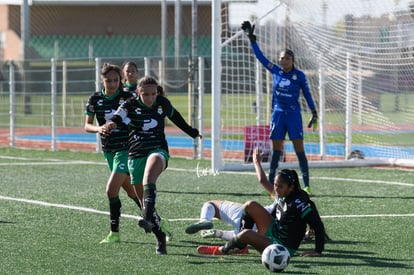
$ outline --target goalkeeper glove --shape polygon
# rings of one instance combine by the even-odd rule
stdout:
[[[250,22],[248,21],[244,21],[241,26],[241,28],[245,33],[248,37],[251,43],[257,42],[256,41],[256,37],[253,33],[255,28],[255,25],[252,26]]]
[[[318,125],[318,116],[316,110],[312,110],[312,115],[308,123],[308,128],[311,128],[312,127],[314,132],[317,129]]]

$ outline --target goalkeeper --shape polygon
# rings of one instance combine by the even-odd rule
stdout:
[[[254,25],[252,26],[249,21],[244,21],[241,26],[242,30],[246,33],[251,43],[251,46],[256,57],[268,71],[272,73],[273,78],[272,114],[270,126],[270,136],[272,147],[272,155],[270,163],[269,176],[269,180],[273,185],[278,164],[283,148],[283,143],[287,133],[294,146],[303,179],[304,189],[310,195],[308,163],[304,148],[303,124],[300,109],[299,98],[301,89],[307,102],[308,106],[312,112],[312,116],[307,127],[317,129],[317,114],[314,102],[311,95],[305,74],[294,66],[294,61],[295,57],[292,50],[286,49],[281,52],[279,58],[279,65],[272,62],[264,56],[256,42],[256,37],[254,33]]]

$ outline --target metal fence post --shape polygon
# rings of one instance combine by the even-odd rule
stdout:
[[[57,67],[55,58],[52,58],[51,61],[51,147],[52,151],[56,151],[56,138],[57,140],[56,133],[57,128],[56,117],[56,109],[57,101],[56,97],[57,91],[57,83],[56,78],[57,80],[56,73],[57,69],[55,68]]]
[[[10,139],[9,143],[10,147],[15,147],[15,83],[14,74],[15,76],[14,68],[14,64],[13,60],[9,60],[9,80],[10,100],[10,105],[9,109],[10,119]]]

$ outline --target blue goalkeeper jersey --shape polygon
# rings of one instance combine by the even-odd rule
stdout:
[[[273,77],[273,85],[272,108],[273,111],[293,112],[300,112],[300,106],[299,101],[300,91],[302,90],[304,96],[310,109],[315,111],[315,106],[310,91],[306,77],[304,73],[294,67],[289,73],[285,73],[281,67],[266,58],[261,51],[257,43],[252,43],[251,45],[256,57],[263,65],[266,69],[272,73]]]

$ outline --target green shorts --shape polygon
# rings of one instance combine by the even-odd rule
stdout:
[[[271,224],[267,229],[264,235],[268,237],[270,240],[271,244],[280,244],[286,247],[288,250],[291,256],[295,255],[297,251],[293,249],[287,248],[281,241],[281,240],[274,235],[275,230],[276,230],[275,226],[274,218]]]
[[[104,152],[104,156],[106,160],[109,167],[110,172],[127,173],[129,172],[128,167],[128,153],[127,149],[122,151],[114,152]]]
[[[166,163],[166,168],[168,165],[168,161],[170,157],[169,153],[166,151],[162,149],[157,149],[153,151],[152,151],[145,157],[133,159],[129,159],[128,161],[128,165],[131,177],[131,184],[142,184],[144,172],[145,172],[146,161],[151,154],[158,154],[162,156],[165,159]]]

